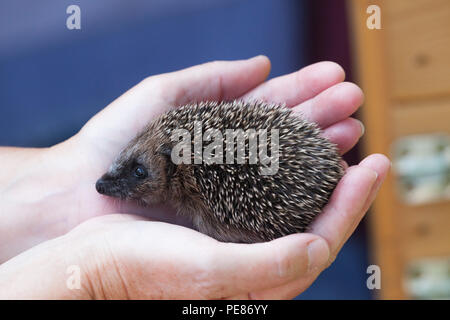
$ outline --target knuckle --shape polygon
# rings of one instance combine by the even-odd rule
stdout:
[[[332,265],[336,259],[337,258],[337,254],[333,253],[330,253],[330,256],[328,261],[327,264],[326,264],[324,269],[326,269]]]
[[[155,82],[155,80],[156,76],[152,75],[153,76],[148,76],[143,79],[140,81],[140,85],[145,86],[145,87],[152,86]]]
[[[138,89],[142,90],[145,92],[150,92],[154,95],[158,95],[159,94],[164,93],[163,89],[169,86],[167,85],[169,78],[168,74],[158,74],[160,75],[155,75],[149,76],[140,81],[138,85],[137,84]]]
[[[214,68],[219,67],[220,67],[220,65],[224,62],[220,60],[214,60],[212,61],[207,63],[208,65],[209,66]]]

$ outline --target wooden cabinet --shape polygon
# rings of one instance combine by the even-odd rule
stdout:
[[[392,97],[398,99],[422,98],[450,94],[450,44],[450,5],[448,0],[386,0],[381,3],[386,45],[386,66],[390,71],[388,75]]]
[[[450,134],[450,0],[348,0],[354,59],[358,77],[358,82],[365,92],[366,98],[362,111],[363,119],[366,125],[366,133],[364,139],[365,154],[382,153],[392,157],[392,149],[395,142],[404,137],[420,134]],[[372,262],[381,266],[382,286],[379,298],[411,298],[405,286],[405,278],[408,266],[415,261],[425,258],[441,258],[450,257],[450,201],[445,199],[416,205],[405,203],[396,190],[397,178],[395,171],[390,174],[370,212],[370,225],[372,237]],[[365,12],[370,5],[378,5],[381,13],[381,29],[368,29],[366,22],[371,13]]]

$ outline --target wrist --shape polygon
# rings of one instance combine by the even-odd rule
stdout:
[[[13,150],[9,149],[1,155],[7,165],[5,172],[0,178],[0,210],[2,214],[2,223],[0,227],[0,263],[25,250],[43,241],[62,235],[68,231],[67,210],[73,210],[73,206],[67,205],[67,197],[71,195],[70,191],[74,182],[71,178],[67,166],[66,156],[63,150],[65,146],[61,144],[51,148],[33,149],[18,148]]]

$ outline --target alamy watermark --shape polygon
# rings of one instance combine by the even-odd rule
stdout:
[[[77,5],[69,5],[66,10],[66,13],[70,15],[66,18],[66,25],[67,29],[72,30],[80,30],[81,28],[81,10],[79,6]]]
[[[66,13],[69,15],[66,20],[66,25],[67,29],[72,30],[81,30],[81,8],[77,5],[69,5],[66,10]],[[368,29],[372,30],[377,29],[377,30],[381,29],[381,8],[377,5],[369,5],[366,10],[366,13],[370,15],[366,21],[366,25]]]
[[[377,289],[381,289],[381,270],[379,266],[377,265],[369,265],[367,268],[366,273],[370,275],[367,279],[366,284],[368,289],[370,290]]]
[[[270,129],[270,137],[267,129],[248,129],[244,131],[243,129],[225,129],[224,132],[214,128],[210,128],[203,132],[203,123],[200,121],[194,121],[194,136],[192,141],[191,132],[186,129],[175,129],[171,135],[171,140],[176,143],[171,152],[171,159],[174,164],[205,164],[209,165],[214,164],[259,164],[260,172],[261,175],[273,175],[277,173],[279,168],[279,129]],[[210,143],[203,147],[204,142],[210,142]]]
[[[381,29],[381,10],[379,6],[377,5],[371,5],[367,7],[366,12],[366,13],[371,15],[366,19],[366,25],[368,29],[372,30],[377,29]]]

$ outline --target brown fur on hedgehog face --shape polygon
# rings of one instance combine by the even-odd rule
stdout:
[[[172,143],[165,133],[161,130],[161,125],[156,121],[148,125],[142,133],[137,136],[124,148],[105,174],[96,182],[96,189],[101,194],[128,200],[134,200],[144,205],[148,205],[169,202],[175,206],[179,212],[197,212],[207,210],[200,203],[199,192],[194,179],[191,166],[182,165],[175,165],[171,159]],[[138,173],[145,172],[142,176]]]
[[[170,176],[172,173],[173,165],[170,159],[170,152],[155,130],[147,130],[134,138],[119,155],[110,167],[108,171],[97,181],[96,186],[97,191],[102,194],[128,200],[137,200],[147,205],[162,202],[166,200],[169,189]]]

